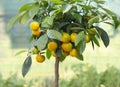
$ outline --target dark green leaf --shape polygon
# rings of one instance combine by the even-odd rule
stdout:
[[[91,39],[99,48],[100,46],[99,42],[95,36],[91,35],[90,36]]]
[[[109,37],[106,31],[105,31],[101,28],[100,27],[96,27],[97,30],[106,48],[109,44],[109,41],[110,43]]]
[[[114,24],[110,22],[103,22],[112,26],[114,26]]]
[[[52,52],[48,49],[46,49],[46,55],[47,59],[50,59],[51,55]]]
[[[84,30],[84,28],[78,27],[71,27],[70,30]]]
[[[29,3],[24,5],[19,9],[19,13],[20,13],[24,11],[30,10],[33,4],[34,3]]]
[[[80,14],[76,13],[72,13],[73,16],[80,24],[82,20],[82,16]]]
[[[83,31],[81,32],[80,32],[77,36],[75,40],[75,46],[77,46],[78,45],[80,41],[82,41],[85,37],[84,31]]]
[[[92,18],[88,21],[88,26],[91,27],[94,23],[98,23],[99,21],[99,16],[96,16]]]
[[[61,41],[62,37],[62,34],[59,32],[55,30],[47,30],[47,34],[49,38],[54,39]]]
[[[46,34],[45,34],[41,36],[40,37],[35,43],[38,48],[39,51],[40,49],[40,51],[44,49],[46,47],[48,40],[48,38]]]
[[[14,55],[16,56],[21,54],[25,52],[27,52],[27,50],[22,50],[18,52]]]
[[[83,55],[78,53],[78,56],[76,58],[83,61]]]
[[[22,68],[22,74],[24,78],[25,76],[28,72],[31,66],[32,62],[31,56],[28,56],[24,62]]]
[[[94,50],[94,43],[95,42],[91,41],[93,50]]]
[[[64,61],[66,57],[64,52],[61,50],[60,51],[60,60],[59,58],[60,62],[63,62]]]
[[[113,22],[114,20],[115,29],[118,28],[119,24],[120,26],[120,22],[117,17],[118,16],[113,15],[115,16],[112,16]]]

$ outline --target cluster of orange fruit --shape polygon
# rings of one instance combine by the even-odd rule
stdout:
[[[73,57],[77,57],[78,55],[77,49],[75,48],[74,43],[76,38],[78,34],[74,32],[74,33],[69,34],[65,32],[62,33],[62,37],[61,42],[62,42],[59,47],[58,43],[56,41],[52,41],[48,42],[47,47],[47,49],[51,51],[52,52],[52,56],[57,57],[56,52],[57,49],[60,48],[62,52],[62,53],[64,56],[68,56],[69,55]],[[32,22],[31,21],[30,28],[32,30],[32,34],[36,36],[39,36],[41,34],[40,25],[39,27],[39,22],[34,22],[36,21]],[[40,63],[41,63],[45,61],[45,56],[38,53],[40,52],[37,51],[36,61]],[[95,32],[95,30],[94,29],[90,29],[89,33],[87,34],[86,35],[86,41],[87,43],[90,42],[91,38],[90,40],[90,34],[94,34]]]
[[[32,32],[33,35],[38,36],[42,33],[41,32],[39,22],[34,21],[30,23],[30,28]],[[39,53],[38,49],[36,48],[35,48],[32,50],[36,52],[34,53],[37,53],[36,57],[36,61],[40,63],[44,62],[45,60],[45,56],[40,54]]]
[[[41,33],[40,29],[39,22],[33,21],[35,22],[31,22],[30,25],[30,29],[32,30],[32,34],[36,36],[39,36]]]

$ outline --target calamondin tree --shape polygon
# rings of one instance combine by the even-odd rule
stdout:
[[[98,25],[101,23],[105,23],[110,25],[114,27],[116,30],[120,23],[119,17],[113,12],[102,6],[106,2],[103,0],[34,0],[33,2],[25,4],[18,10],[18,14],[11,19],[8,25],[8,28],[11,28],[13,24],[17,22],[24,23],[29,23],[31,31],[30,43],[31,43],[33,47],[32,48],[28,50],[27,57],[23,64],[22,71],[22,75],[25,76],[29,70],[31,65],[34,58],[32,60],[31,57],[32,55],[36,55],[36,60],[39,64],[40,63],[44,62],[46,59],[50,59],[51,57],[55,57],[55,87],[58,87],[59,73],[59,61],[61,62],[65,60],[67,56],[75,57],[76,58],[80,60],[83,60],[83,53],[86,48],[87,43],[91,43],[91,44],[94,50],[94,45],[96,45],[100,48],[99,40],[102,40],[106,48],[109,44],[109,38],[107,32]],[[25,51],[22,51],[17,54],[24,52]]]

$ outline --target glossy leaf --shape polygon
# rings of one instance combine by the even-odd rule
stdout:
[[[108,46],[110,41],[109,38],[109,37],[106,31],[99,27],[96,27],[97,30],[106,48]]]
[[[78,45],[80,41],[82,41],[85,37],[84,31],[83,31],[81,32],[80,32],[77,36],[75,40],[75,46],[77,46]]]
[[[47,34],[49,38],[54,39],[61,41],[62,37],[62,34],[59,32],[55,30],[47,30]]]
[[[70,4],[67,4],[63,5],[63,13],[65,13],[69,11],[72,7],[72,5]]]
[[[53,23],[54,17],[55,16],[49,16],[45,17],[45,18],[42,22],[41,26],[44,27],[51,27]]]
[[[46,55],[47,59],[50,59],[51,55],[52,52],[48,49],[46,49]]]
[[[41,36],[40,37],[35,43],[38,48],[39,51],[40,49],[40,51],[44,49],[46,47],[48,40],[48,38],[46,34],[45,34]]]
[[[90,36],[91,39],[99,48],[100,46],[99,42],[95,36],[91,35]]]
[[[22,73],[23,77],[25,77],[29,70],[31,66],[32,62],[31,56],[28,56],[25,60],[22,67]]]

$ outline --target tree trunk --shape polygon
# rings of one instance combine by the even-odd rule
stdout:
[[[56,57],[55,64],[55,87],[59,87],[59,57]]]

